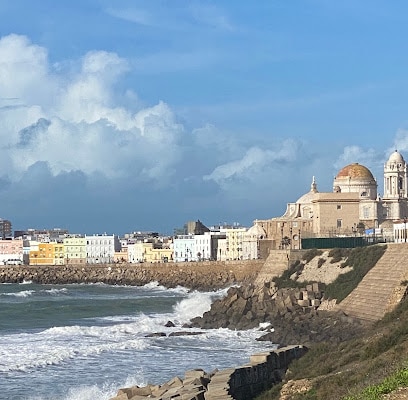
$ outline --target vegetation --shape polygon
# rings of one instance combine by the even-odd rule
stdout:
[[[382,399],[384,394],[389,393],[400,387],[408,387],[408,296],[390,313],[386,314],[382,320],[365,328],[365,334],[350,340],[339,343],[315,343],[303,357],[292,362],[286,376],[287,380],[309,379],[312,389],[304,393],[294,394],[290,400],[369,400]],[[385,251],[385,246],[376,245],[367,247],[350,250],[344,265],[353,267],[353,271],[339,276],[337,280],[326,287],[326,292],[332,293],[332,298],[342,298],[353,290],[363,277],[375,264]],[[262,394],[256,400],[278,400],[282,385],[278,385],[271,390]],[[332,254],[343,254],[344,249],[339,250],[335,249]]]
[[[337,299],[337,302],[341,302],[359,283],[369,270],[374,266],[384,253],[387,246],[377,245],[370,246],[351,249],[335,249],[328,255],[333,254],[337,258],[342,254],[347,254],[346,250],[348,250],[348,255],[345,262],[342,265],[343,268],[347,266],[352,267],[352,270],[344,274],[339,275],[337,279],[325,288],[325,297],[329,299]],[[343,258],[339,258],[339,261]]]
[[[308,283],[302,282],[297,282],[297,278],[303,270],[305,264],[298,260],[291,264],[287,270],[285,270],[281,276],[275,277],[272,279],[275,284],[278,288],[288,288],[303,287]],[[291,278],[294,277],[294,279]]]
[[[352,249],[346,248],[333,248],[335,249],[331,249],[329,253],[329,257],[331,257],[331,263],[335,263],[339,262],[343,259],[349,257],[349,256],[352,251]]]
[[[302,260],[306,263],[310,262],[312,259],[323,254],[323,251],[318,249],[310,249],[304,254]]]
[[[312,389],[306,393],[298,394],[290,399],[315,400],[368,400],[381,399],[381,395],[392,391],[399,387],[408,387],[408,298],[405,298],[393,312],[386,315],[382,320],[370,327],[367,327],[365,335],[339,344],[321,343],[313,345],[303,357],[292,362],[287,373],[287,380],[309,379],[312,384]],[[258,397],[257,400],[279,400],[279,389],[276,387]]]
[[[351,249],[337,248],[330,250],[329,255],[331,262],[338,262],[345,259],[342,265],[343,268],[347,266],[353,267],[351,271],[341,275],[333,282],[324,287],[325,299],[337,299],[338,302],[342,301],[358,284],[366,274],[377,262],[386,250],[386,246],[380,245],[371,245],[373,246],[362,247]],[[301,287],[314,282],[298,282],[297,278],[302,272],[306,263],[323,254],[321,250],[315,249],[311,249],[304,254],[301,261],[297,260],[280,276],[272,279],[277,288],[290,288]],[[324,264],[324,258],[319,258],[317,266],[320,267]]]
[[[347,396],[344,400],[378,400],[382,399],[384,394],[387,394],[401,387],[408,387],[408,368],[405,367],[398,370],[389,376],[384,379],[380,384],[374,385],[369,386],[363,390],[360,394],[352,396]]]

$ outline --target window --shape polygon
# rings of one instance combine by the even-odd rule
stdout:
[[[342,206],[341,205],[337,205],[337,210],[343,209],[342,208]]]
[[[341,228],[342,226],[342,221],[343,220],[339,219],[337,221],[337,228]]]

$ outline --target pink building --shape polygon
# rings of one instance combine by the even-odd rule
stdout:
[[[13,239],[11,240],[0,240],[0,265],[2,264],[6,265],[7,264],[23,264],[23,240],[17,239]]]

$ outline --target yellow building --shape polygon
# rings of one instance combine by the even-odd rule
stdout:
[[[29,265],[64,265],[64,245],[61,243],[54,243],[38,243],[38,250],[30,250],[29,257]]]
[[[143,243],[144,253],[144,262],[149,263],[155,263],[168,262],[173,260],[173,250],[168,248],[156,248],[153,243]]]
[[[243,258],[243,243],[245,235],[247,229],[242,227],[241,228],[237,227],[231,228],[223,228],[219,231],[226,234],[226,239],[225,256],[226,260],[238,260]]]
[[[67,265],[71,265],[86,264],[87,253],[86,250],[86,239],[83,237],[78,237],[68,237],[64,238],[64,263]]]

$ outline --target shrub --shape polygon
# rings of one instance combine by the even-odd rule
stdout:
[[[292,275],[296,274],[296,278],[303,270],[304,266],[305,265],[298,260],[297,260],[286,270],[282,273],[282,275],[278,277],[274,277],[272,280],[276,285],[279,288],[290,288],[299,287],[305,283],[301,284],[292,279],[291,278]]]
[[[319,268],[324,264],[326,260],[323,258],[319,258],[317,265],[318,269]]]
[[[322,250],[316,249],[310,249],[304,254],[302,260],[306,261],[304,262],[307,263],[311,261],[311,260],[317,256],[319,256],[323,253]]]
[[[329,257],[332,257],[331,263],[336,263],[340,261],[344,258],[346,258],[350,255],[351,249],[343,248],[333,248],[335,249],[331,249],[329,253]]]

